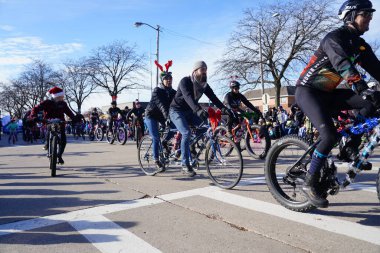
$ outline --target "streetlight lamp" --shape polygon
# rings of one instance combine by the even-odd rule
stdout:
[[[260,74],[261,78],[260,79],[261,83],[262,95],[263,95],[265,91],[264,86],[264,81],[263,74],[264,70],[263,67],[262,50],[261,33],[262,25],[260,21],[259,24],[259,49],[260,67]],[[275,13],[271,16],[273,17],[277,17],[281,15],[282,14],[276,13]]]
[[[144,25],[148,26],[157,31],[157,41],[156,58],[157,62],[159,62],[159,34],[161,30],[159,29],[161,28],[158,24],[157,27],[153,27],[152,25],[146,23],[140,22],[135,22],[134,26],[139,27],[143,25]],[[158,82],[159,70],[157,66],[156,71],[156,87],[158,86]]]

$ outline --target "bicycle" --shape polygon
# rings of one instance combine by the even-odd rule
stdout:
[[[213,108],[209,108],[209,120],[212,126],[202,123],[198,128],[198,130],[204,127],[208,131],[203,131],[199,134],[193,135],[190,140],[190,147],[194,151],[190,152],[191,164],[193,168],[199,167],[199,158],[205,149],[204,163],[209,177],[216,186],[226,189],[231,189],[239,183],[243,173],[243,159],[235,143],[227,137],[214,134],[216,126],[217,125],[212,123],[218,120],[212,112]],[[138,151],[138,158],[141,169],[146,175],[153,176],[157,174],[158,172],[154,162],[152,150],[152,140],[150,136],[146,135],[141,140]],[[180,146],[177,138],[177,143],[169,142],[169,152],[163,148],[162,141],[159,144],[159,158],[165,169],[178,161],[180,152]],[[232,151],[227,156],[225,149],[231,149],[232,146]],[[175,129],[171,129],[168,131],[176,131]]]
[[[294,135],[289,135],[278,140],[270,149],[266,158],[264,171],[267,185],[269,190],[274,198],[282,205],[291,210],[301,212],[308,212],[316,208],[315,206],[310,203],[306,197],[302,194],[300,189],[304,182],[306,173],[310,164],[313,153],[320,139],[312,143],[308,140]],[[380,139],[380,118],[369,118],[364,123],[360,123],[356,125],[347,125],[338,132],[346,138],[355,135],[366,133],[370,134],[370,140],[356,156],[354,160],[349,163],[349,167],[346,173],[346,178],[342,181],[337,178],[337,169],[331,155],[327,159],[319,174],[320,182],[317,189],[318,194],[323,197],[330,195],[335,195],[339,193],[340,189],[343,189],[353,182],[356,175],[362,171],[361,165],[365,162],[378,144]],[[377,194],[380,201],[380,169],[376,181]]]
[[[106,133],[107,129],[107,128],[106,124],[104,124],[100,122],[99,121],[95,128],[94,132],[95,136],[95,138],[98,142],[103,141],[105,133]]]
[[[49,131],[48,132],[48,138],[47,140],[49,144],[48,146],[48,150],[47,155],[49,159],[49,165],[51,172],[51,176],[54,177],[56,176],[56,168],[58,156],[59,152],[60,154],[61,146],[61,131],[62,123],[66,123],[60,119],[49,119],[47,122]]]
[[[250,156],[256,159],[264,159],[271,145],[271,140],[268,133],[267,129],[264,125],[254,124],[250,124],[250,120],[255,117],[255,112],[243,112],[238,114],[239,119],[239,123],[232,129],[231,136],[232,140],[240,147],[240,151],[246,149]],[[228,131],[227,127],[221,125],[216,128],[215,131],[218,134],[222,135],[226,135]],[[245,144],[242,148],[241,144],[243,138]],[[229,150],[226,154],[227,154],[233,150]]]
[[[108,128],[106,132],[106,135],[107,141],[109,144],[113,144],[116,139],[119,144],[123,145],[126,143],[127,139],[127,135],[125,129],[120,124],[120,120],[118,120],[114,122],[112,129]]]
[[[137,148],[139,148],[139,144],[141,140],[141,139],[144,135],[144,132],[143,134],[141,124],[145,124],[142,122],[141,123],[139,119],[136,119],[133,127],[134,129],[134,140],[135,138]]]

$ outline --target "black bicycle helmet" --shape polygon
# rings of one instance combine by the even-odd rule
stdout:
[[[360,11],[364,11],[373,12],[377,10],[373,9],[372,2],[369,0],[348,0],[343,3],[339,10],[338,14],[339,18],[345,22],[346,23],[350,23],[354,22],[355,18]]]
[[[240,83],[238,81],[234,80],[235,81],[231,81],[229,86],[230,86],[231,89],[236,88],[240,88]]]

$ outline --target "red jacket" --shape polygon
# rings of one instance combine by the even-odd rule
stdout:
[[[56,102],[52,100],[45,100],[38,105],[33,108],[30,117],[33,118],[37,117],[38,112],[43,111],[44,111],[44,120],[56,118],[63,120],[65,120],[64,118],[64,114],[68,115],[73,121],[75,116],[73,112],[71,111],[66,102],[62,101],[58,102]]]

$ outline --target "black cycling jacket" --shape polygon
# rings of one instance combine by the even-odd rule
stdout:
[[[302,73],[297,83],[297,86],[305,86],[330,92],[336,88],[341,82],[342,80],[346,80],[349,85],[360,80],[361,76],[355,65],[358,64],[370,74],[374,78],[379,81],[380,79],[380,62],[375,55],[371,47],[361,38],[356,29],[348,26],[343,26],[327,34],[321,42],[319,47]]]
[[[194,84],[191,79],[191,77],[184,77],[180,82],[177,91],[173,100],[170,105],[171,108],[178,111],[187,111],[192,110],[194,113],[202,109],[198,103],[199,97],[195,100],[195,95]],[[211,100],[214,105],[220,109],[225,108],[222,102],[218,99],[209,85],[207,85],[203,91],[197,91],[204,94]]]
[[[153,91],[151,99],[145,111],[145,113],[146,117],[153,118],[157,120],[158,121],[164,121],[169,118],[168,117],[169,110],[170,104],[175,96],[176,92],[174,89],[170,88],[160,87],[156,87]]]
[[[132,114],[136,116],[135,117],[139,119],[143,119],[143,117],[145,110],[141,107],[139,108],[134,108],[128,112],[127,117],[125,118],[129,119],[132,115]]]
[[[119,109],[121,108],[115,107],[116,108],[110,107],[108,111],[108,113],[110,117],[111,120],[116,120],[118,116],[118,114],[122,114],[121,110]]]
[[[228,92],[225,96],[224,101],[225,106],[230,109],[235,110],[240,110],[241,103],[242,103],[250,109],[255,112],[261,114],[261,113],[256,107],[251,104],[243,94],[239,93]]]

